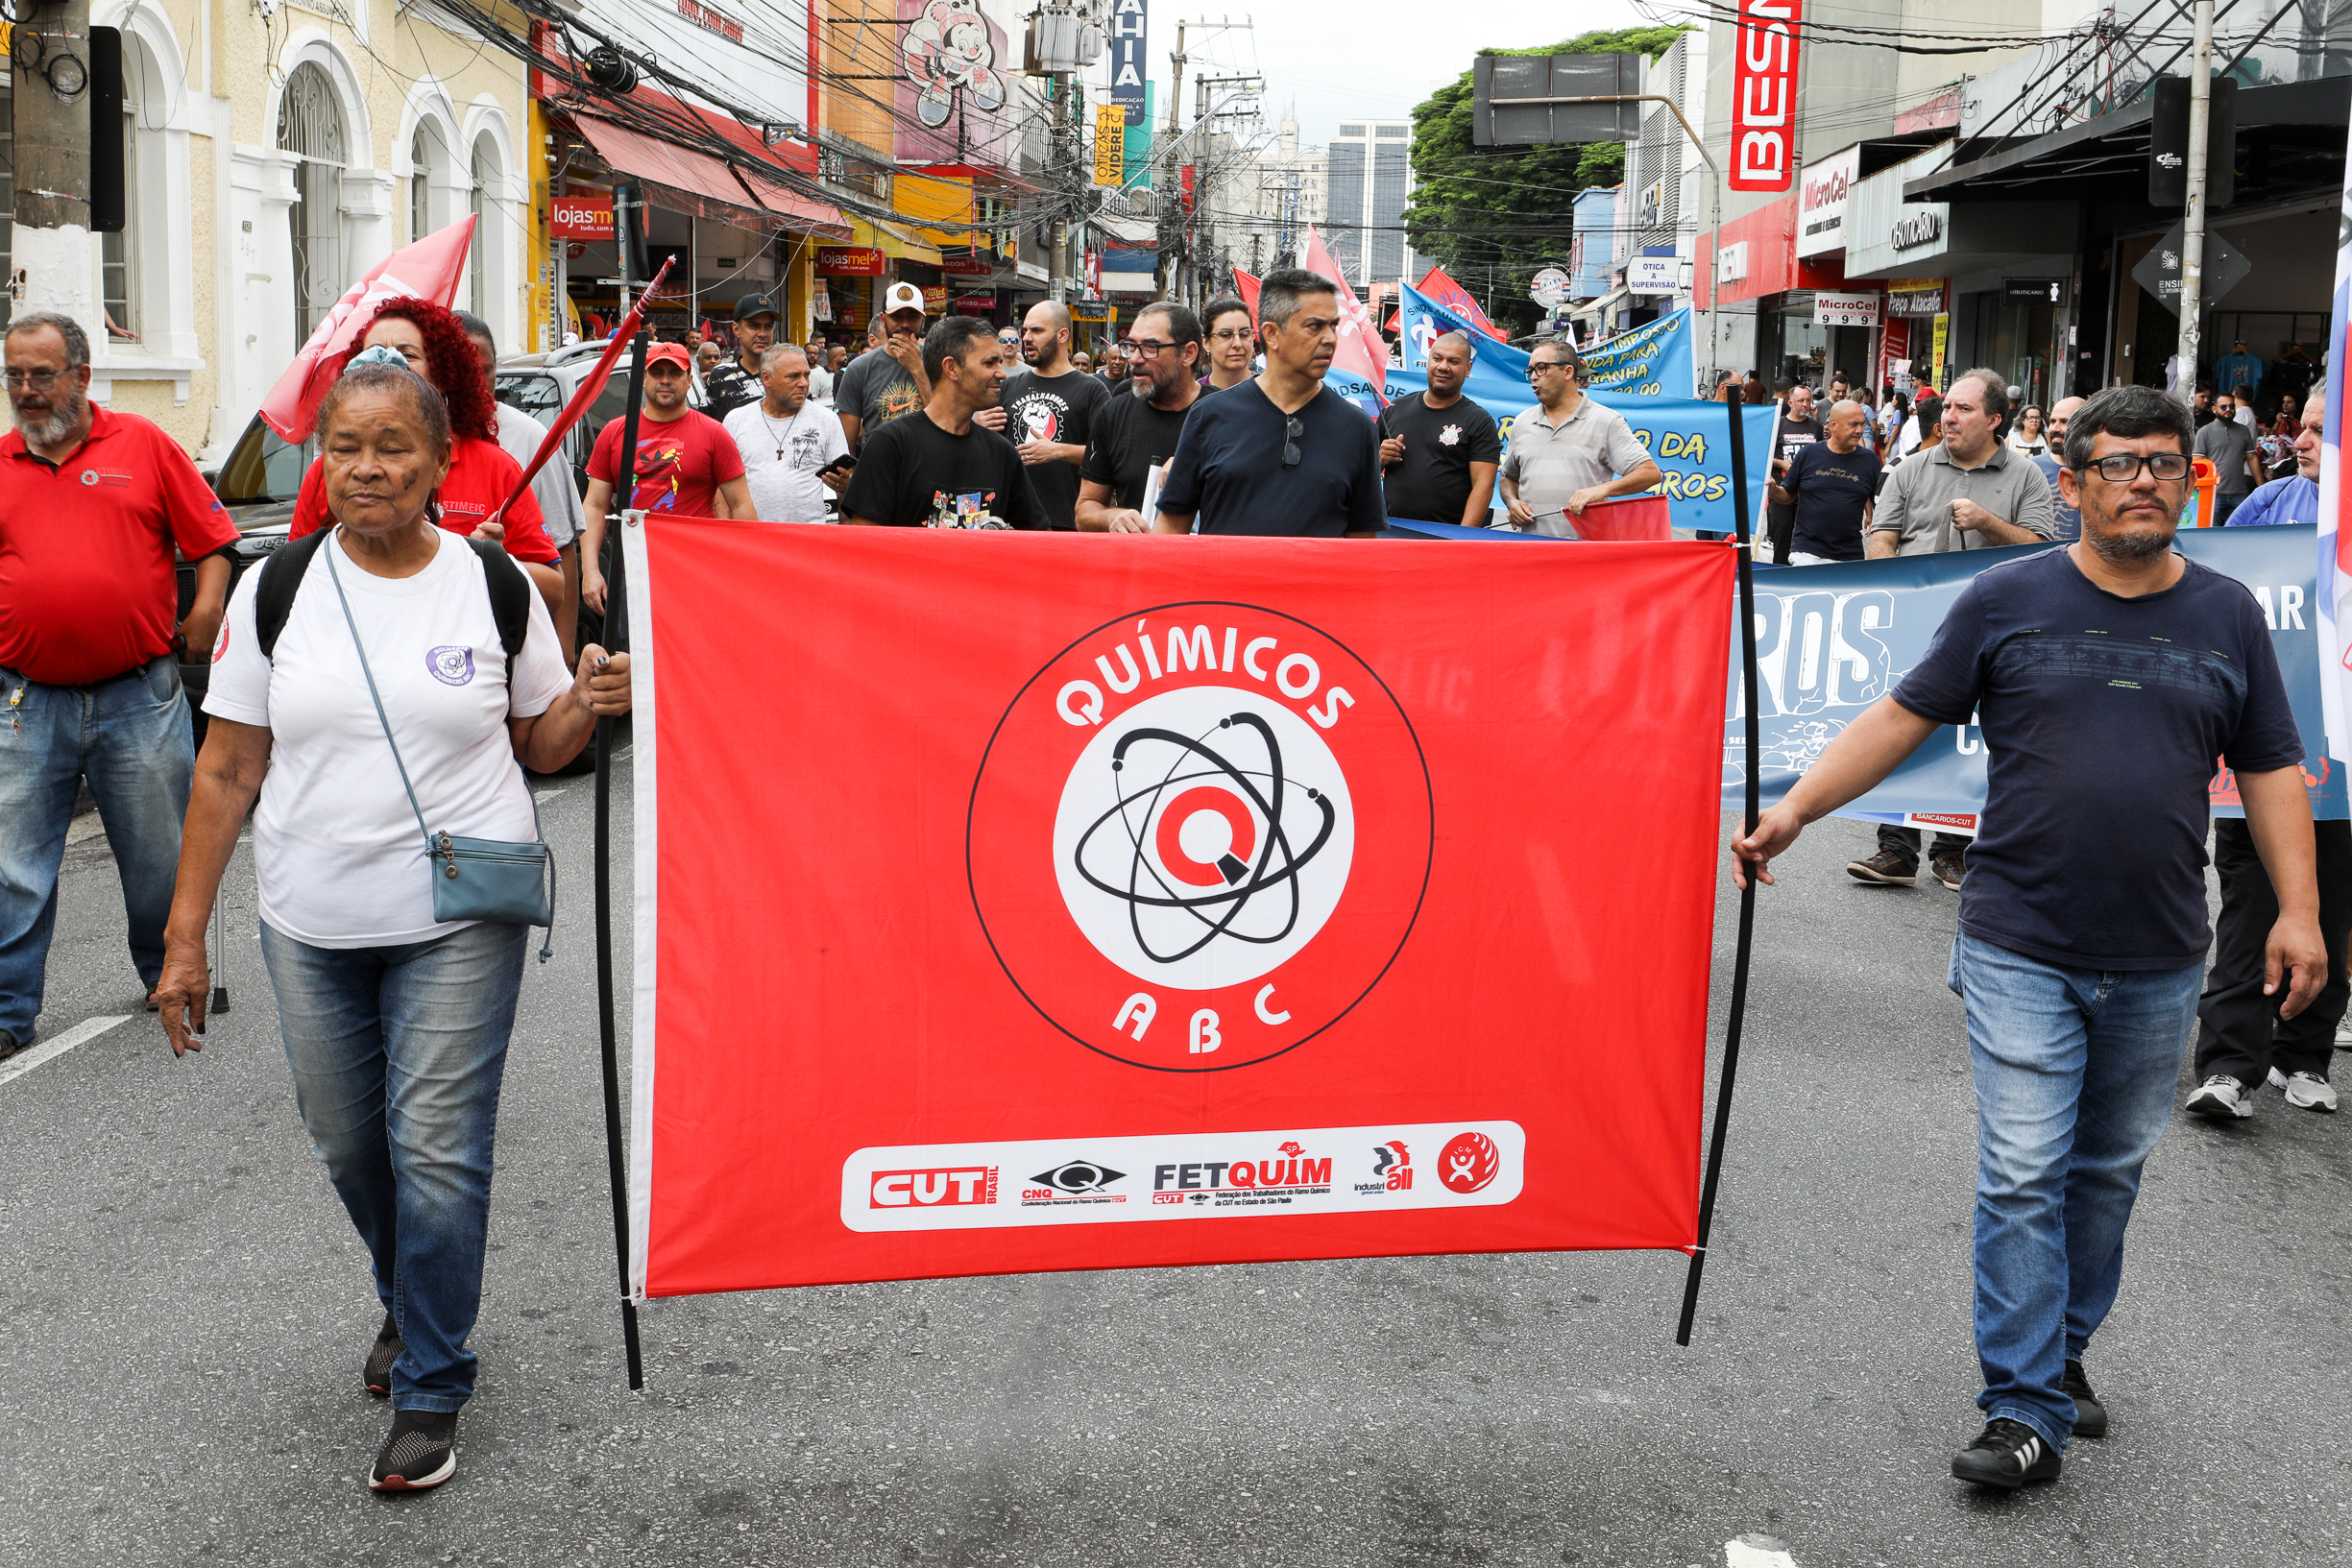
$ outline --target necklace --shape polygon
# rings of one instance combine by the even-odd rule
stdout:
[[[775,457],[778,462],[782,462],[786,455],[785,445],[800,416],[801,411],[797,411],[787,421],[781,434],[776,429],[772,418],[766,414],[764,402],[761,406],[761,415],[776,444]]]

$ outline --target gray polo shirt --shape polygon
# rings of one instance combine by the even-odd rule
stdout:
[[[1871,532],[1894,532],[1900,536],[1898,555],[1912,556],[1998,546],[1978,532],[1955,529],[1951,521],[1951,501],[1969,498],[1999,519],[2050,541],[2056,538],[2050,486],[2030,457],[1999,444],[1990,457],[1976,469],[1964,469],[1952,461],[1948,446],[1940,446],[1908,456],[1892,470],[1878,499]]]
[[[1563,508],[1575,492],[1612,481],[1651,459],[1622,415],[1587,395],[1564,420],[1555,422],[1540,405],[1515,417],[1500,474],[1517,485],[1519,497],[1536,515],[1535,531],[1556,538],[1579,538]]]

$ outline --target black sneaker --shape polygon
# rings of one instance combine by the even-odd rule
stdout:
[[[363,1381],[367,1393],[376,1397],[387,1397],[391,1393],[393,1364],[404,1350],[404,1344],[393,1316],[388,1311],[364,1364]]]
[[[2089,1384],[2080,1361],[2070,1360],[2066,1363],[2060,1387],[2075,1402],[2076,1413],[2072,1435],[2085,1438],[2102,1438],[2107,1435],[2109,1422],[2107,1411]]]
[[[0,1029],[0,1062],[4,1062],[15,1055],[24,1048],[24,1042],[20,1042],[12,1032]]]
[[[1859,881],[1876,884],[1915,885],[1917,868],[1916,861],[1892,849],[1882,849],[1867,858],[1851,861],[1846,868],[1849,875]]]
[[[374,1465],[369,1482],[370,1488],[378,1491],[404,1491],[429,1489],[449,1480],[454,1474],[456,1413],[424,1411],[398,1411],[390,1434]]]
[[[2061,1471],[2061,1458],[2058,1452],[2027,1425],[2006,1417],[1993,1419],[1975,1441],[1952,1459],[1952,1472],[1955,1478],[1979,1486],[2007,1491],[2015,1490],[2026,1484],[2055,1480]]]
[[[1934,852],[1930,856],[1930,867],[1933,878],[1948,889],[1955,892],[1960,890],[1965,874],[1965,863],[1962,851]]]

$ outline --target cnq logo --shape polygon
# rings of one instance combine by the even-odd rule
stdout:
[[[1845,592],[1817,591],[1792,595],[1758,594],[1756,619],[1759,717],[1813,713],[1829,708],[1863,708],[1888,691],[1892,680],[1891,656],[1882,637],[1892,626],[1895,597],[1884,590]],[[1734,669],[1730,687],[1732,717],[1745,717],[1743,685]]]

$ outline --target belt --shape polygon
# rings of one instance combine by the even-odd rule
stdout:
[[[42,682],[15,671],[0,668],[0,678],[20,686],[28,684],[41,685],[67,691],[86,691],[133,679],[144,678],[157,662],[175,659],[175,655],[163,654],[132,666],[118,673],[90,682],[75,684]]]

